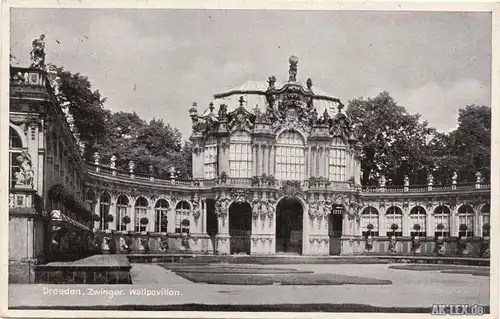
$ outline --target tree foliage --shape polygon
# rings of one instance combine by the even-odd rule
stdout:
[[[361,162],[363,174],[362,181],[363,185],[376,185],[378,177],[383,175],[395,185],[403,185],[404,176],[408,175],[412,185],[423,185],[427,183],[427,174],[432,173],[436,185],[451,184],[453,173],[457,172],[460,182],[475,182],[475,172],[481,172],[485,180],[489,180],[491,152],[491,109],[486,106],[469,105],[458,111],[458,125],[456,129],[448,133],[439,132],[422,120],[419,114],[409,114],[404,107],[398,105],[386,91],[375,97],[366,99],[360,98],[349,101],[347,112],[353,121],[353,126],[362,145]]]
[[[85,145],[85,152],[84,157],[89,160],[91,155],[95,150],[95,143],[96,143],[106,138],[108,133],[107,125],[110,117],[110,111],[104,109],[103,106],[106,101],[100,94],[98,90],[92,91],[90,82],[88,78],[78,73],[73,74],[59,66],[57,73],[61,80],[60,90],[62,95],[62,103],[69,102],[69,112],[74,116],[75,125],[78,129],[82,141]]]
[[[115,155],[117,169],[127,171],[129,161],[135,161],[135,173],[140,174],[149,174],[152,165],[154,177],[167,178],[170,167],[175,167],[181,178],[188,178],[191,174],[191,145],[186,141],[183,146],[181,134],[178,129],[174,128],[169,124],[157,119],[153,119],[148,123],[135,112],[118,112],[112,113],[104,108],[106,99],[101,96],[98,90],[92,91],[91,83],[88,78],[78,73],[73,74],[61,68],[57,68],[58,75],[61,79],[60,90],[62,94],[63,102],[69,102],[69,110],[74,117],[75,125],[78,129],[82,141],[85,145],[85,151],[84,156],[87,161],[93,161],[93,152],[99,152],[101,164],[109,165],[111,157]]]
[[[379,176],[383,175],[396,184],[403,184],[404,174],[411,174],[414,179],[422,179],[422,173],[428,168],[430,164],[425,152],[427,136],[434,133],[435,129],[429,126],[426,121],[421,121],[419,114],[409,114],[404,107],[398,105],[388,92],[382,92],[376,97],[367,99],[359,98],[348,102],[347,112],[353,122],[353,127],[362,145],[361,163],[363,172],[362,183],[366,185],[372,185],[376,183]]]

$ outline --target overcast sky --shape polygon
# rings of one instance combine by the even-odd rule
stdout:
[[[491,41],[491,19],[489,13],[388,12],[349,11],[274,11],[214,10],[20,9],[12,9],[11,22],[11,49],[21,65],[29,64],[31,41],[42,33],[46,34],[46,61],[88,76],[94,87],[109,99],[105,107],[114,111],[134,111],[147,120],[160,117],[181,130],[184,139],[189,137],[191,127],[188,111],[194,100],[204,109],[212,99],[212,95],[240,85],[249,80],[264,81],[273,74],[280,80],[288,80],[288,57],[293,54],[299,56],[298,81],[311,77],[315,86],[340,98],[346,105],[349,100],[362,96],[371,97],[385,90],[412,113],[419,113],[434,126],[445,132],[456,127],[457,110],[470,103],[490,105]]]

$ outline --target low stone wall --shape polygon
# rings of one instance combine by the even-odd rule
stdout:
[[[145,233],[127,232],[116,232],[114,233],[103,233],[99,234],[102,242],[101,249],[101,253],[122,254],[147,253],[159,254],[166,253],[183,252],[206,253],[213,253],[213,248],[212,241],[208,235],[194,235],[184,236],[180,234]]]
[[[9,209],[9,283],[33,283],[35,279],[35,271],[34,269],[37,264],[45,262],[46,256],[46,220],[40,215],[31,207],[15,207]]]
[[[489,257],[489,243],[482,238],[471,238],[461,244],[459,239],[455,237],[443,239],[443,249],[439,254],[436,250],[436,239],[432,237],[424,237],[419,239],[420,244],[418,249],[414,250],[413,247],[412,238],[408,237],[400,237],[396,238],[395,249],[391,252],[391,239],[387,237],[372,237],[372,248],[367,247],[368,240],[363,237],[341,238],[341,255],[358,255],[383,254],[388,255],[392,254],[405,255],[442,256],[471,257]]]
[[[115,255],[97,255],[71,262],[53,262],[43,265],[36,266],[35,271],[35,283],[39,284],[43,283],[48,284],[131,284],[132,282],[130,274],[131,264],[125,256]]]

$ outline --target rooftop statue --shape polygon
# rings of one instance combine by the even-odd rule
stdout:
[[[289,81],[294,82],[296,82],[297,68],[298,61],[298,57],[297,57],[293,55],[289,58],[290,67],[289,68]]]
[[[45,34],[41,34],[39,38],[33,40],[32,43],[32,49],[30,53],[31,57],[31,62],[32,60],[31,67],[34,68],[45,69]]]

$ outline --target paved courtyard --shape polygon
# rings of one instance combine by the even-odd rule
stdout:
[[[281,304],[359,304],[380,307],[428,307],[437,303],[459,303],[489,305],[489,277],[466,274],[453,274],[436,271],[418,271],[391,269],[389,264],[352,265],[346,264],[331,264],[327,265],[309,264],[279,265],[280,268],[293,268],[299,270],[310,270],[316,273],[328,273],[342,275],[353,275],[392,281],[392,285],[354,285],[320,286],[285,286],[277,285],[257,286],[213,285],[201,283],[193,283],[158,265],[150,264],[132,264],[131,272],[133,285],[72,285],[71,288],[81,291],[82,295],[69,295],[59,296],[47,293],[47,288],[69,287],[54,285],[9,285],[9,307],[32,307],[89,306],[158,305],[193,304],[218,305]],[[144,287],[160,291],[160,295],[151,296],[134,294],[133,289]],[[111,297],[109,290],[121,291]],[[272,265],[262,265],[261,267],[276,267]],[[89,288],[93,288],[95,292],[90,292]]]

